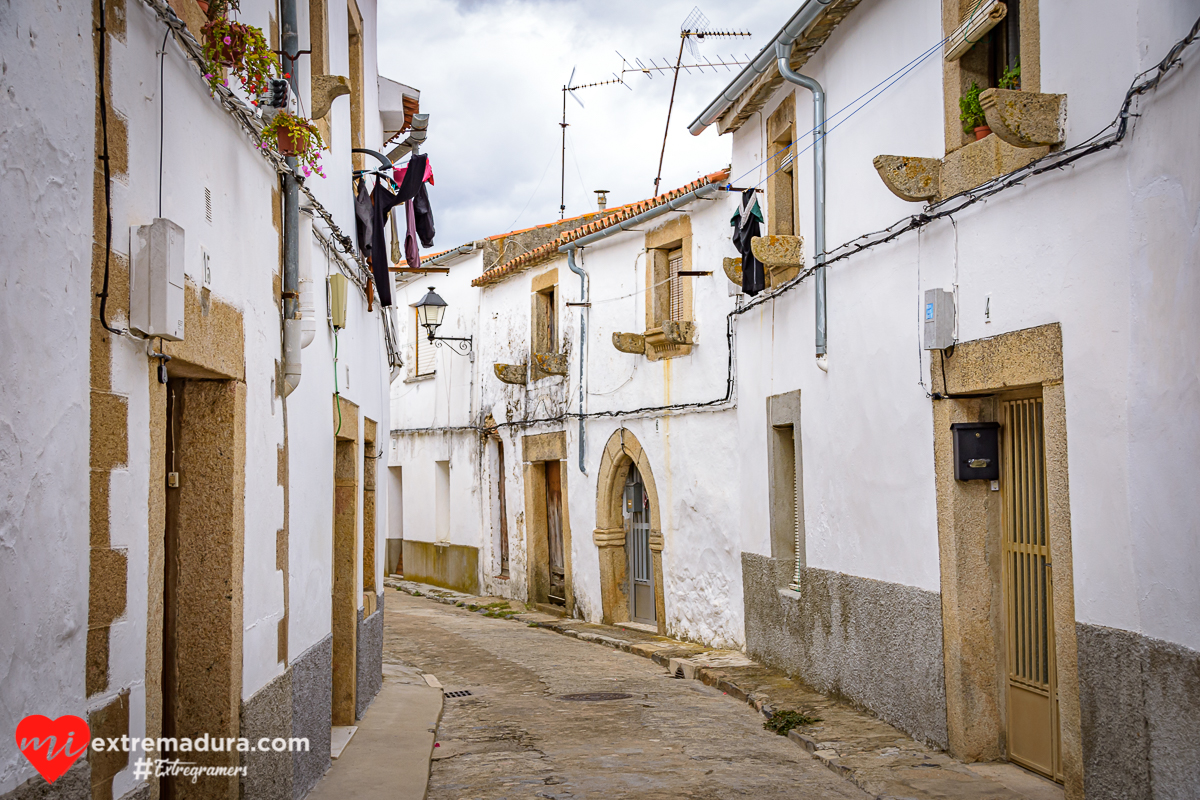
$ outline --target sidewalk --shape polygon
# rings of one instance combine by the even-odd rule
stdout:
[[[598,625],[526,610],[522,603],[490,597],[483,598],[389,577],[384,585],[438,602],[460,606],[480,613],[542,627],[570,637],[618,649],[653,660],[677,678],[699,680],[753,706],[768,718],[774,710],[796,710],[821,719],[817,724],[791,730],[789,737],[829,768],[874,797],[919,800],[962,798],[969,800],[1063,800],[1062,787],[1006,762],[965,764],[932,747],[925,746],[867,712],[817,692],[777,670],[757,664],[740,651],[716,650],[620,625]]]
[[[310,800],[346,800],[350,798],[386,797],[392,800],[424,800],[426,796],[433,748],[443,703],[442,688],[432,686],[416,670],[385,664],[383,687],[358,724],[356,732],[329,770],[309,795]]]

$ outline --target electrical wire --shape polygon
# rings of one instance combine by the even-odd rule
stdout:
[[[159,94],[160,116],[160,129],[158,183],[158,217],[162,218],[163,173],[164,155],[165,104],[164,82],[166,45],[171,32],[169,26],[165,31],[159,53],[160,59],[160,90]]]
[[[107,123],[107,104],[105,95],[106,49],[107,30],[106,25],[106,0],[98,0],[99,13],[98,69],[98,100],[101,135],[102,154],[98,157],[103,166],[105,218],[104,272],[101,292],[96,296],[100,299],[99,320],[105,330],[116,335],[122,335],[124,331],[114,328],[108,323],[106,309],[109,289],[112,234],[113,225],[111,203],[111,175]]]
[[[1200,35],[1200,17],[1187,35],[1176,43],[1158,64],[1135,77],[1113,122],[1080,144],[1045,156],[1019,169],[926,207],[924,213],[905,218],[882,230],[862,235],[827,252],[834,257],[823,262],[826,266],[891,241],[912,230],[921,230],[935,220],[946,217],[1009,188],[1020,185],[1028,178],[1056,169],[1061,169],[1089,155],[1107,150],[1123,141],[1129,130],[1129,118],[1139,116],[1130,112],[1134,100],[1156,89],[1168,72],[1182,63],[1181,55]],[[733,399],[735,387],[735,318],[793,289],[817,269],[811,266],[776,289],[759,295],[728,313],[726,336],[729,355],[725,396],[708,401],[663,405],[582,414],[564,413],[553,417],[497,423],[496,428],[505,427],[521,428],[563,422],[570,419],[637,416],[691,410],[723,410]],[[475,431],[485,433],[495,429],[473,425],[440,428],[394,429],[392,435]],[[934,399],[958,396],[935,392]]]

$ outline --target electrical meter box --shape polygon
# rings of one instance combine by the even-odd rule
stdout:
[[[929,289],[924,292],[923,317],[923,338],[925,350],[944,350],[954,345],[954,300],[952,292],[939,289]]]
[[[145,336],[161,337],[166,340],[178,341],[184,338],[185,246],[184,229],[166,218],[156,218],[150,225],[130,226],[130,328]]]
[[[335,273],[328,277],[330,324],[336,329],[343,329],[346,325],[348,287],[349,279],[341,273]]]
[[[1000,424],[995,422],[977,422],[975,423],[953,423],[951,427],[954,459],[954,478],[959,481],[982,480],[998,480],[1000,476],[999,461],[999,440]]]
[[[626,515],[630,515],[641,512],[643,508],[644,501],[642,493],[643,487],[640,483],[630,483],[625,485],[624,494],[624,501],[625,505],[624,512]]]

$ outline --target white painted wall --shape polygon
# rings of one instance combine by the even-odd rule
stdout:
[[[1,233],[6,324],[0,331],[6,381],[0,382],[0,475],[6,491],[0,513],[0,546],[13,554],[0,560],[0,589],[9,599],[0,639],[0,718],[9,734],[27,713],[86,715],[124,690],[130,691],[130,736],[144,735],[149,552],[147,523],[152,371],[144,340],[116,337],[112,355],[112,390],[128,399],[129,463],[111,473],[110,544],[128,554],[127,609],[111,628],[109,691],[85,700],[83,692],[88,580],[89,327],[91,314],[92,187],[95,90],[90,8],[59,9],[51,15],[24,3],[4,13],[4,127],[0,134],[0,195],[9,224]],[[187,277],[201,286],[203,252],[211,257],[211,295],[243,313],[246,385],[246,478],[244,575],[243,698],[248,698],[287,668],[277,660],[277,625],[284,612],[284,580],[290,580],[290,660],[330,633],[334,370],[332,333],[326,324],[323,277],[337,267],[312,243],[319,334],[303,355],[302,384],[284,403],[276,395],[275,379],[280,353],[280,317],[273,288],[280,261],[279,233],[272,219],[277,178],[252,141],[213,100],[199,74],[169,38],[160,94],[158,52],[165,30],[148,5],[130,0],[123,41],[109,40],[110,118],[124,120],[129,136],[129,170],[112,181],[113,250],[126,256],[129,228],[163,215],[184,227]],[[364,297],[351,291],[347,328],[338,336],[341,393],[379,426],[377,446],[385,448],[389,419],[387,360],[379,308],[367,313]],[[354,231],[349,175],[349,99],[338,99],[333,108],[333,151],[323,158],[328,179],[311,178],[313,190],[346,231]],[[359,0],[366,27],[364,63],[368,146],[378,147],[374,0]],[[278,451],[289,443],[291,537],[288,576],[276,569],[276,533],[284,524],[284,493],[278,482]],[[0,745],[0,794],[34,774],[8,734]],[[330,44],[333,69],[348,72],[344,4],[333,3]],[[269,31],[277,24],[275,1],[243,0],[239,18]],[[377,530],[364,533],[382,552],[382,533],[387,527],[387,485],[377,490]],[[79,76],[50,95],[41,91],[47,74]],[[136,787],[129,769],[116,776],[113,793],[119,797]],[[212,222],[205,217],[205,188],[212,193]],[[128,321],[112,313],[113,326],[124,328]],[[375,584],[381,586],[383,558],[379,557]]]
[[[0,602],[5,610],[0,625],[0,795],[37,774],[16,748],[13,731],[26,714],[58,715],[83,713],[89,544],[89,349],[91,301],[92,174],[95,161],[93,130],[95,88],[90,5],[76,4],[62,9],[27,3],[7,7],[0,30],[0,118],[0,204],[6,224],[0,230],[0,375],[0,564]],[[76,76],[52,94],[42,91],[47,73]],[[47,376],[59,377],[52,388]]]
[[[813,297],[808,284],[760,310],[756,317],[779,341],[795,342],[796,358],[777,357],[758,374],[749,356],[770,344],[745,318],[739,328],[739,417],[746,435],[762,436],[764,405],[750,396],[802,389],[805,508],[809,565],[938,590],[930,405],[918,381],[928,376],[928,356],[918,365],[920,290],[958,286],[959,339],[965,341],[1057,321],[1063,329],[1077,618],[1082,621],[1134,630],[1194,647],[1200,646],[1199,597],[1191,590],[1200,574],[1200,552],[1191,533],[1197,500],[1179,481],[1194,482],[1196,471],[1182,460],[1200,439],[1195,413],[1197,361],[1194,315],[1185,311],[1200,295],[1194,276],[1197,259],[1196,145],[1184,132],[1196,123],[1195,66],[1190,62],[1156,94],[1142,102],[1136,130],[1120,149],[1084,160],[1067,172],[1045,175],[924,231],[831,267],[829,279],[830,373],[816,371],[811,359]],[[1101,7],[1054,4],[1041,15],[1042,91],[1068,94],[1068,146],[1090,137],[1112,119],[1134,74],[1158,61],[1195,19],[1194,4],[1109,3]],[[940,67],[935,57],[829,136],[829,245],[833,246],[920,210],[891,196],[874,173],[870,158],[881,153],[940,157],[943,146]],[[941,36],[936,8],[916,9],[894,2],[861,5],[804,69],[825,85],[834,112]],[[733,137],[735,176],[761,161],[762,130],[757,116]],[[765,490],[743,517],[746,548],[767,552]],[[811,242],[811,158],[797,157],[801,232]],[[744,453],[743,487],[760,484],[766,460],[757,446]],[[798,91],[798,119],[810,119],[809,93]],[[985,323],[982,309],[990,294],[993,319]]]

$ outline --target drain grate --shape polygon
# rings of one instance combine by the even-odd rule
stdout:
[[[593,693],[582,693],[562,695],[558,699],[566,701],[594,702],[618,700],[631,698],[632,694],[623,693],[601,692],[595,692]]]
[[[457,691],[445,692],[444,697],[451,698],[464,697],[473,695],[469,690],[455,690]]]

